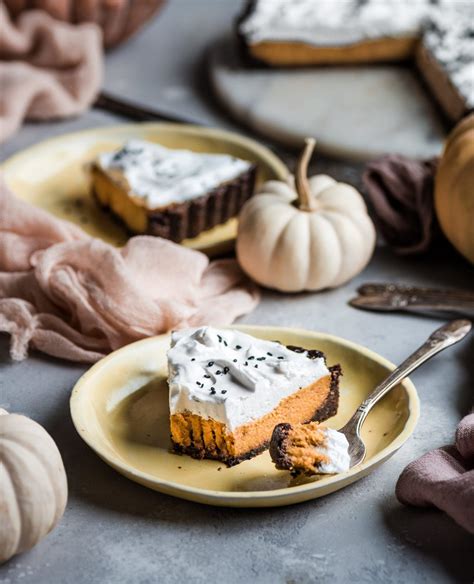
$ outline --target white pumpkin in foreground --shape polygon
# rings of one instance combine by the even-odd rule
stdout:
[[[0,408],[0,563],[4,562],[14,555],[31,548],[53,529],[63,514],[67,499],[67,480],[61,456],[53,440],[43,427],[25,416],[14,414],[9,414]]]
[[[305,149],[299,161],[295,178],[295,188],[285,182],[271,181],[264,184],[260,192],[246,203],[239,217],[239,225],[236,250],[239,263],[245,272],[257,282],[267,287],[287,292],[312,291],[339,286],[358,274],[369,262],[375,246],[376,232],[362,197],[355,188],[347,184],[338,182],[326,175],[318,175],[308,179],[306,175],[308,163],[314,149],[315,141],[307,138]]]

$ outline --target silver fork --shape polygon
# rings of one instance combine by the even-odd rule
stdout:
[[[446,348],[462,340],[471,330],[472,324],[469,320],[460,319],[449,322],[432,333],[425,343],[414,352],[383,381],[376,387],[362,403],[350,419],[339,431],[345,435],[349,443],[350,464],[351,468],[363,461],[366,453],[366,448],[360,436],[360,430],[368,414],[375,404],[388,392],[422,364]]]

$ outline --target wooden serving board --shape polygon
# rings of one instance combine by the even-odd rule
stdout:
[[[261,134],[291,147],[300,147],[305,136],[316,137],[320,151],[333,156],[364,160],[372,159],[386,153],[396,153],[408,156],[426,158],[439,154],[446,135],[446,128],[432,99],[410,66],[393,65],[353,67],[329,67],[294,69],[277,69],[247,66],[243,62],[233,41],[224,38],[212,48],[208,60],[212,85],[217,96],[234,117]]]

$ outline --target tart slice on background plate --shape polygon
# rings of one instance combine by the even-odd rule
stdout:
[[[92,191],[99,204],[122,222],[131,232],[159,236],[177,242],[197,236],[202,232],[225,223],[233,217],[237,216],[244,203],[253,195],[256,178],[256,165],[242,159],[226,154],[210,154],[181,149],[169,149],[152,142],[134,139],[128,141],[118,149],[100,154],[91,165]]]
[[[63,135],[46,140],[17,153],[0,165],[6,183],[18,197],[59,217],[77,224],[90,235],[117,246],[125,245],[130,236],[130,230],[101,208],[91,194],[90,165],[103,153],[116,151],[129,141],[138,140],[158,144],[167,149],[191,151],[195,153],[224,155],[245,161],[258,168],[256,175],[256,187],[270,179],[285,180],[290,172],[285,164],[267,148],[256,141],[236,133],[215,128],[160,122],[144,122],[106,127],[100,127]],[[233,250],[237,229],[237,217],[232,217],[227,221],[207,229],[194,237],[188,237],[180,242],[183,246],[201,251],[212,256]]]

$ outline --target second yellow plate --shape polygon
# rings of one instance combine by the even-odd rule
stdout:
[[[63,135],[35,145],[15,155],[2,164],[2,170],[8,185],[20,197],[35,205],[43,208],[55,215],[78,224],[88,233],[115,245],[124,245],[130,235],[107,214],[98,207],[90,195],[88,178],[85,167],[98,153],[116,148],[128,139],[137,138],[159,143],[167,147],[189,149],[199,152],[226,153],[256,163],[258,167],[258,183],[273,179],[284,180],[288,174],[288,168],[269,149],[250,139],[228,131],[187,125],[163,123],[139,123],[108,127],[104,127]],[[232,248],[237,232],[237,219],[232,219],[225,224],[202,233],[198,237],[184,241],[183,245],[213,255],[227,251]]]
[[[247,507],[262,507],[287,505],[323,496],[342,488],[365,476],[389,457],[405,442],[414,430],[419,414],[419,403],[415,388],[410,380],[405,380],[378,403],[369,415],[363,427],[362,435],[367,447],[366,460],[346,473],[296,481],[287,472],[275,470],[267,451],[230,469],[217,461],[199,460],[170,453],[167,372],[166,352],[169,346],[169,335],[163,335],[134,343],[113,353],[92,367],[77,383],[71,397],[71,411],[74,424],[81,437],[109,464],[128,478],[157,491],[198,502],[222,506]],[[235,326],[240,330],[257,337],[325,351],[329,364],[341,363],[343,371],[338,415],[326,422],[331,428],[340,428],[368,394],[394,367],[390,362],[362,346],[334,336],[302,330],[271,327]]]

